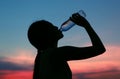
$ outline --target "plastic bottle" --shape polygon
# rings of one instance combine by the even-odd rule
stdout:
[[[69,19],[63,23],[60,28],[61,31],[67,31],[75,25],[76,24]],[[80,16],[86,17],[86,15],[84,11],[82,10],[78,11],[77,14],[78,12]]]

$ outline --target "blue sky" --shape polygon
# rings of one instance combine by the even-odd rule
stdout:
[[[34,56],[36,55],[36,48],[32,47],[27,38],[27,31],[30,24],[35,21],[43,19],[47,20],[51,22],[58,27],[71,16],[71,14],[80,10],[84,10],[87,16],[86,17],[100,37],[108,50],[108,55],[107,53],[101,57],[101,56],[96,59],[93,58],[94,63],[92,64],[99,64],[94,61],[104,62],[102,61],[109,63],[107,62],[113,61],[112,63],[116,68],[116,64],[119,68],[120,66],[117,61],[120,61],[119,55],[120,47],[120,8],[120,0],[58,0],[9,0],[0,0],[0,59],[4,59],[6,58],[4,57],[11,57],[17,59],[21,59],[21,62],[25,60],[29,61],[34,60]],[[68,45],[81,46],[89,45],[90,41],[88,36],[84,28],[75,26],[68,31],[63,33],[64,34],[64,38],[60,40],[59,45],[60,46]],[[85,64],[86,66],[86,63],[90,62],[90,60],[87,60]],[[29,58],[27,54],[31,54]],[[82,61],[82,65],[85,65]],[[104,63],[104,64],[106,68],[106,63]],[[93,68],[90,65],[90,69]],[[33,54],[33,60],[32,57],[31,57]],[[84,67],[88,68],[87,66]],[[23,52],[22,53],[22,54],[19,53]],[[74,66],[74,64],[71,65]]]
[[[71,14],[81,9],[82,9],[86,12],[87,16],[86,18],[87,18],[93,27],[100,36],[104,43],[107,44],[114,44],[118,45],[120,44],[119,41],[120,40],[119,36],[120,22],[119,23],[120,18],[119,13],[120,15],[120,8],[119,10],[120,4],[119,6],[120,1],[118,0],[89,0],[91,1],[85,0],[62,0],[58,1],[54,0],[49,1],[47,0],[19,0],[21,1],[15,0],[1,0],[0,3],[0,47],[0,51],[3,52],[2,55],[7,55],[11,54],[14,50],[21,48],[19,49],[30,49],[34,50],[27,40],[27,30],[30,24],[35,21],[38,20],[43,19],[47,20],[60,27],[61,24],[71,16]],[[66,44],[72,44],[76,45],[78,42],[73,40],[72,40],[69,42],[66,41],[68,39],[72,37],[76,39],[76,38],[72,36],[76,36],[80,34],[80,38],[84,39],[86,40],[82,41],[81,42],[83,46],[84,42],[88,42],[86,33],[82,28],[74,27],[68,32],[64,33],[65,37],[63,40],[61,40],[59,44],[60,46]],[[70,43],[71,41],[73,42],[71,43]]]
[[[44,19],[49,21],[58,26],[58,27],[67,19],[68,19],[71,14],[81,9],[82,9],[86,12],[87,16],[86,18],[88,19],[93,27],[98,33],[106,44],[120,44],[119,41],[120,40],[119,36],[120,22],[119,23],[120,18],[119,13],[120,15],[120,8],[119,10],[120,4],[119,6],[120,1],[118,0],[89,0],[91,1],[85,0],[58,0],[60,1],[52,0],[29,0],[19,0],[21,1],[15,0],[1,0],[0,3],[0,45],[0,51],[3,51],[5,55],[6,54],[8,54],[10,50],[11,51],[18,48],[26,48],[31,49],[31,47],[28,41],[26,36],[27,30],[30,24],[35,21],[40,19]],[[67,36],[72,36],[81,34],[81,36],[84,36],[85,33],[82,31],[83,32],[79,32],[81,29],[77,27],[66,33],[63,33]],[[61,42],[60,41],[60,45],[66,44],[65,43],[63,39],[63,43]],[[85,42],[88,41],[87,39]],[[68,38],[64,39],[66,40]],[[82,43],[84,42],[82,41],[81,41]],[[70,42],[65,42],[68,43]]]

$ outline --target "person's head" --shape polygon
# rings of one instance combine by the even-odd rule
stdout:
[[[39,20],[41,21],[37,21],[31,24],[28,30],[28,38],[31,44],[35,47],[40,50],[44,50],[48,48],[54,46],[52,45],[56,44],[59,39],[63,37],[63,36],[62,32],[58,30],[58,28],[51,23],[47,21],[43,20]]]

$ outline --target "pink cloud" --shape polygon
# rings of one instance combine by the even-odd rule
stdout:
[[[33,65],[35,56],[32,51],[24,50],[18,50],[14,52],[15,53],[8,57],[0,57],[0,79],[32,79]]]
[[[116,71],[111,72],[113,71],[109,72],[104,72],[91,74],[86,75],[87,78],[96,79],[120,79],[120,71],[116,72],[118,71],[114,72]]]
[[[107,70],[108,70],[112,68],[114,68],[120,70],[120,61],[119,63],[120,59],[120,53],[119,55],[120,50],[120,46],[106,46],[107,51],[103,54],[96,57],[95,57],[88,59],[84,60],[72,61],[68,62],[73,72],[89,72],[94,71],[98,72],[104,70],[102,71]]]
[[[27,64],[25,65],[33,64],[34,63],[35,55],[32,51],[26,50],[17,50],[11,55],[8,56],[10,57],[5,57],[7,58],[1,61],[5,61],[12,62],[18,64]]]
[[[0,79],[32,79],[32,71],[11,71],[13,70],[9,71],[11,70],[8,70],[4,71],[0,71],[0,74],[3,74],[1,75],[0,76]]]
[[[120,71],[116,70],[106,70],[108,71],[95,72],[82,73],[81,71],[81,73],[77,73],[73,74],[73,79],[120,79]]]
[[[72,61],[68,62],[73,72],[73,79],[77,79],[82,78],[82,79],[86,78],[95,79],[109,79],[109,74],[111,77],[112,73],[116,73],[112,75],[118,77],[115,79],[119,79],[120,71],[119,73],[120,69],[120,53],[119,55],[120,50],[120,46],[112,46],[108,45],[110,46],[106,46],[107,51],[103,54],[96,57],[95,57],[88,59],[84,60]],[[0,61],[7,62],[5,61],[13,63],[20,65],[27,65],[25,66],[33,65],[35,56],[35,54],[33,54],[33,52],[25,50],[18,50],[17,49],[16,54],[13,55],[8,58],[2,60]],[[31,71],[27,70],[23,71],[16,71],[18,70],[12,71],[13,70],[7,71],[1,71],[0,69],[0,74],[4,74],[5,75],[0,75],[0,79],[24,79],[24,78],[27,79],[31,79],[32,77],[32,69],[31,67]],[[114,69],[116,71],[113,71]],[[108,72],[105,71],[110,71]],[[23,78],[21,78],[22,76]],[[102,74],[103,73],[105,74]],[[94,78],[95,77],[97,78]]]

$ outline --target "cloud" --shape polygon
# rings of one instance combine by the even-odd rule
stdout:
[[[33,65],[35,56],[31,51],[25,50],[18,50],[13,53],[15,54],[11,54],[11,55],[6,57],[4,56],[0,57],[0,79],[17,79],[15,78],[20,79],[32,79]]]
[[[100,55],[99,56],[84,60],[72,61],[68,62],[73,73],[73,79],[113,79],[114,76],[114,79],[120,79],[120,61],[119,63],[120,59],[119,54],[120,50],[120,46],[112,46],[108,45],[110,46],[106,46],[107,50],[104,54]],[[16,54],[13,55],[8,57],[0,57],[0,79],[31,79],[32,77],[33,68],[33,64],[35,56],[36,55],[33,55],[31,51],[22,50],[18,50],[17,49]],[[21,78],[22,77],[24,78]]]
[[[120,53],[119,55],[120,50],[120,46],[106,46],[107,51],[103,54],[92,58],[83,60],[73,61],[68,62],[73,72],[86,72],[97,71],[95,72],[104,70],[115,69],[113,68],[120,70],[120,61],[119,63],[120,59]]]
[[[120,46],[116,45],[117,46],[113,45],[109,45],[109,46],[107,45],[106,47],[107,51],[103,54],[99,56],[91,58],[86,60],[82,60],[74,61],[69,62],[69,64],[73,72],[73,79],[120,79],[120,56],[119,51],[120,53]]]
[[[18,50],[13,53],[15,54],[11,54],[11,55],[6,57],[4,56],[0,57],[0,79],[17,79],[15,78],[20,79],[32,79],[33,68],[33,64],[35,56],[36,55],[33,55],[31,51],[23,50]]]
[[[35,55],[32,51],[28,50],[23,50],[19,49],[17,50],[13,53],[13,54],[9,56],[9,60],[6,60],[12,62],[19,64],[33,64],[34,63]],[[14,60],[15,60],[15,61],[14,62]]]
[[[4,70],[0,71],[0,79],[32,79],[32,76],[33,72],[31,71],[20,70],[18,71],[7,70]]]
[[[17,50],[16,52],[8,57],[3,56],[1,57],[0,58],[0,70],[29,70],[33,69],[33,65],[35,56],[33,55],[31,51],[23,50]]]
[[[77,73],[73,74],[73,79],[120,79],[120,70],[116,70],[110,69],[110,70],[98,72],[93,72],[83,73],[81,72],[82,73]]]
[[[34,66],[30,64],[30,65],[26,64],[22,65],[24,64],[20,64],[14,63],[15,59],[12,63],[12,60],[11,62],[3,59],[13,60],[12,59],[6,58],[2,58],[4,57],[0,58],[1,59],[0,62],[0,70],[31,70],[33,67]]]

